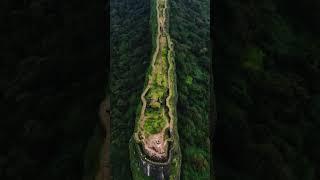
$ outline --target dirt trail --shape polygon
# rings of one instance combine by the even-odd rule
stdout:
[[[173,122],[174,116],[173,116],[171,107],[169,103],[173,93],[173,86],[171,82],[172,81],[170,72],[172,71],[173,66],[171,56],[171,49],[172,51],[170,38],[166,30],[167,30],[165,26],[166,22],[166,18],[167,0],[157,0],[157,17],[158,29],[156,42],[157,46],[151,62],[152,68],[151,76],[149,78],[147,86],[141,95],[141,99],[143,103],[142,107],[139,121],[140,129],[142,129],[144,125],[146,117],[145,116],[145,112],[147,104],[145,97],[146,93],[150,90],[152,82],[156,72],[156,68],[155,64],[157,60],[161,62],[162,55],[160,50],[168,43],[169,45],[168,50],[169,48],[167,59],[169,66],[167,73],[167,79],[168,83],[169,95],[167,96],[165,106],[167,106],[169,110],[168,112],[169,118],[169,122],[167,121],[165,126],[162,131],[156,134],[151,135],[147,137],[143,133],[141,134],[143,143],[144,145],[144,149],[148,155],[157,159],[162,159],[167,157],[168,147],[168,141],[165,137],[165,133],[168,128],[172,134]],[[164,1],[164,7],[160,13],[159,1]],[[135,136],[136,138],[139,136]],[[166,40],[169,39],[169,41]]]
[[[147,103],[145,97],[146,93],[147,93],[151,86],[152,80],[152,78],[149,78],[147,86],[141,95],[141,100],[143,103],[141,110],[140,120],[142,123],[141,122],[141,127],[143,127],[144,117],[146,106]],[[155,69],[155,63],[157,56],[159,52],[159,47],[160,47],[159,43],[160,35],[160,22],[157,20],[158,26],[158,30],[157,34],[156,43],[157,44],[155,52],[153,56],[151,64],[152,68],[152,70]],[[159,12],[158,5],[159,7],[158,1],[160,0],[157,0],[157,9],[156,7],[157,13],[157,18],[158,20],[159,18]]]
[[[152,62],[151,61],[152,71],[155,69],[155,62],[157,58],[157,56],[159,52],[160,44],[159,46],[160,32],[159,11],[159,0],[157,0],[156,6],[157,16],[157,21],[158,25],[157,26],[158,30],[157,34],[156,43],[157,44],[155,52],[153,55]],[[147,102],[146,101],[145,96],[149,89],[150,89],[152,81],[152,78],[149,77],[147,86],[141,95],[141,99],[143,103],[141,110],[140,119],[140,127],[143,128],[145,118],[144,116]]]

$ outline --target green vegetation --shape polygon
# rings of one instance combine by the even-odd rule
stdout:
[[[187,76],[185,80],[185,83],[189,85],[192,85],[193,78],[191,76]]]
[[[129,146],[130,157],[131,169],[132,175],[132,179],[139,180],[152,180],[152,178],[150,177],[145,176],[141,170],[140,169],[139,161],[139,157],[137,153],[135,141],[134,143],[133,139],[130,139]]]
[[[165,116],[164,113],[164,108],[161,108],[163,109],[156,111],[158,110],[150,110],[150,111],[146,113],[146,120],[144,125],[144,129],[147,134],[155,134],[160,132],[165,126],[168,120]]]
[[[177,93],[179,97],[177,107],[178,126],[180,139],[180,143],[182,155],[181,172],[181,179],[191,180],[194,179],[209,179],[209,175],[210,167],[207,165],[209,161],[209,123],[208,119],[209,109],[209,71],[210,63],[209,52],[204,49],[209,49],[210,32],[209,21],[210,17],[209,12],[209,0],[197,1],[171,0],[170,2],[170,34],[174,44],[174,48],[177,78]],[[201,156],[197,154],[201,151]]]
[[[145,116],[146,118],[144,126],[144,130],[147,135],[151,134],[155,134],[161,132],[164,127],[169,120],[166,117],[167,112],[165,112],[164,108],[166,105],[165,101],[168,95],[168,84],[167,80],[168,78],[168,74],[167,69],[168,71],[167,53],[167,49],[168,48],[164,47],[161,52],[161,59],[157,59],[155,63],[155,67],[151,73],[153,73],[149,77],[153,79],[151,86],[146,95],[147,103],[146,111]]]
[[[150,88],[150,92],[148,92],[147,97],[149,99],[152,101],[160,102],[160,103],[164,102],[165,94],[167,89],[154,85],[156,86],[154,86]]]
[[[146,90],[148,94],[144,95],[147,100],[147,105],[143,115],[138,117],[136,120],[136,126],[135,130],[138,134],[139,138],[143,133],[147,136],[161,132],[167,126],[169,122],[169,118],[171,118],[170,121],[173,121],[173,131],[175,135],[174,137],[169,137],[167,133],[163,132],[165,134],[165,138],[171,138],[169,139],[173,144],[173,150],[171,155],[173,159],[170,166],[170,179],[179,179],[180,175],[181,155],[179,142],[179,138],[177,130],[176,107],[176,88],[175,79],[174,62],[172,58],[172,53],[170,50],[168,53],[167,40],[171,38],[168,35],[165,40],[161,38],[159,52],[157,52],[155,61],[154,66],[150,66],[152,71],[148,70],[149,83]],[[142,170],[134,164],[136,155],[135,156],[135,151],[132,150],[136,143],[131,141],[130,144],[131,151],[130,152],[132,162],[131,166],[134,178],[142,179],[141,172],[136,172]],[[145,123],[144,124],[143,128],[138,127],[141,123]],[[168,97],[172,97],[169,100]],[[168,111],[165,109],[168,108]]]
[[[150,59],[155,43],[151,37],[155,35],[152,30],[157,28],[154,22],[154,17],[154,12],[150,10],[150,6],[154,6],[153,1],[145,0],[132,0],[128,1],[122,0],[112,0],[110,3],[110,14],[111,26],[110,30],[111,44],[111,57],[112,61],[111,68],[111,82],[110,86],[111,94],[111,141],[110,153],[113,179],[119,180],[124,179],[131,179],[131,174],[129,156],[128,142],[132,135],[135,125],[135,116],[140,113],[141,106],[140,101],[140,96],[145,85],[145,81],[150,71],[149,65]],[[145,70],[148,69],[147,76]]]
[[[154,70],[155,81],[151,86],[146,96],[147,100],[147,105],[145,115],[146,121],[145,119],[144,129],[147,134],[155,134],[161,132],[161,131],[169,121],[168,120],[165,116],[166,116],[167,112],[165,112],[164,107],[166,106],[165,99],[166,99],[168,95],[167,90],[168,92],[167,81],[167,72],[160,72],[157,70],[163,70],[168,68],[164,67],[167,63],[160,63],[162,64],[155,66],[159,69]]]
[[[152,88],[156,89],[156,91],[162,91],[162,94],[164,94],[167,89],[167,78],[166,73],[160,73],[162,74],[157,74],[156,76],[156,80],[155,82],[157,83],[154,83]]]
[[[162,48],[162,57],[164,60],[167,56],[167,54],[168,50],[167,47],[163,47],[165,48]]]
[[[156,38],[158,29],[157,16],[156,5],[156,1],[154,0],[147,0],[150,2],[144,2],[150,5],[148,7],[150,11],[150,17],[147,16],[146,18],[150,18],[149,23],[149,29],[152,35],[152,37],[150,37],[152,42],[152,53],[150,55],[151,57],[154,52],[156,48]],[[151,69],[149,65],[149,70]]]
[[[204,179],[210,176],[209,171],[206,169],[209,169],[209,160],[208,162],[209,157],[208,156],[209,154],[201,149],[197,148],[188,148],[186,151],[187,156],[189,157],[186,161],[186,166],[185,164],[181,164],[183,165],[185,169],[184,173],[184,177],[188,177],[188,179],[192,179],[192,177],[196,177],[200,179]]]

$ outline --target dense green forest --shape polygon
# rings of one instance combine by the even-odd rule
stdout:
[[[106,44],[107,34],[107,25],[105,13],[105,1],[90,1],[34,0],[30,1],[6,0],[0,2],[0,30],[1,34],[0,63],[0,112],[1,116],[0,125],[0,179],[4,180],[8,179],[13,180],[29,179],[38,180],[77,180],[82,179],[84,168],[84,159],[87,143],[95,128],[103,134],[103,128],[99,129],[98,107],[105,95],[107,78]]]
[[[143,90],[148,67],[151,61],[152,41],[150,17],[150,0],[133,0],[129,1],[123,0],[112,0],[110,6],[110,28],[111,74],[110,84],[111,96],[111,142],[110,153],[113,179],[131,179],[129,152],[129,141],[133,133],[138,106],[140,102],[140,96]]]
[[[184,1],[169,1],[170,8],[169,13],[170,34],[174,41],[175,49],[176,67],[177,71],[179,100],[178,105],[178,125],[180,137],[182,141],[182,149],[184,162],[182,164],[182,179],[205,178],[209,178],[209,131],[208,122],[209,70],[210,65],[209,50],[209,1],[202,2],[198,1],[189,3]],[[111,160],[113,175],[115,179],[128,178],[128,140],[132,133],[137,107],[140,101],[140,95],[143,89],[147,68],[151,61],[152,41],[150,16],[150,0],[135,2],[111,2],[111,48],[112,52],[111,79],[111,108],[112,112],[111,119],[112,134],[111,141]]]
[[[180,145],[182,154],[181,179],[191,180],[194,179],[209,179],[210,164],[209,160],[210,158],[209,149],[210,145],[209,134],[209,122],[208,118],[209,114],[209,71],[211,63],[209,47],[210,41],[210,7],[209,0],[202,1],[198,0],[193,1],[181,0],[169,0],[170,7],[169,14],[170,34],[174,44],[174,48],[176,67],[178,95],[177,113],[178,117],[178,127],[180,139]]]
[[[223,1],[215,1],[213,12],[214,16],[213,27],[214,61],[214,70],[215,89],[218,117],[215,129],[213,150],[214,168],[217,180],[233,180],[314,180],[320,178],[320,144],[320,113],[320,40],[319,36],[320,28],[319,18],[320,2],[315,0],[298,1],[278,0],[245,1],[225,0]]]

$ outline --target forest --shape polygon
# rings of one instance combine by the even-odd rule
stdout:
[[[213,12],[214,19],[211,23],[213,27],[213,72],[217,113],[217,119],[213,136],[213,150],[212,154],[215,174],[216,179],[223,180],[314,180],[320,178],[320,158],[319,154],[320,148],[320,133],[319,129],[320,121],[320,50],[320,41],[319,37],[320,27],[319,18],[320,2],[314,0],[298,1],[278,0],[244,1],[226,0],[224,1],[215,1]]]
[[[110,6],[110,47],[111,58],[110,89],[111,97],[110,101],[111,107],[111,131],[110,162],[112,165],[112,178],[116,180],[131,179],[131,175],[129,153],[129,141],[133,133],[135,122],[138,113],[138,107],[140,105],[140,96],[144,88],[148,67],[151,61],[152,51],[152,39],[151,28],[150,15],[150,11],[151,1],[147,0],[134,0],[130,1],[122,0],[112,0]]]
[[[209,118],[210,75],[209,75],[211,63],[210,52],[210,7],[209,0],[202,1],[198,0],[193,1],[179,0],[169,0],[170,8],[169,14],[170,16],[169,20],[170,34],[173,40],[176,66],[178,97],[177,112],[179,137],[182,154],[181,175],[181,179],[189,180],[196,179],[209,179],[210,175],[210,158],[209,149],[210,145],[209,132]]]
[[[169,1],[170,10],[169,13],[170,34],[174,42],[175,48],[175,56],[178,87],[178,126],[181,143],[184,162],[182,162],[182,179],[203,178],[209,178],[209,126],[208,120],[209,102],[207,97],[209,96],[209,70],[210,66],[209,49],[210,38],[209,33],[209,1],[202,2],[198,1],[188,3],[184,1]],[[141,93],[145,85],[144,83],[150,62],[152,49],[151,30],[150,13],[151,1],[142,1],[125,4],[125,2],[118,1],[116,2],[111,2],[111,47],[112,52],[111,75],[111,109],[112,113],[111,120],[112,133],[111,142],[111,162],[113,170],[113,178],[119,179],[129,172],[127,145],[132,133]],[[190,29],[187,31],[180,31],[183,29]]]

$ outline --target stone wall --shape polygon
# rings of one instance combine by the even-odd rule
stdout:
[[[165,162],[155,162],[149,159],[148,158],[142,151],[140,146],[137,143],[135,149],[138,154],[139,160],[139,165],[141,169],[146,176],[151,177],[156,180],[169,180],[170,174],[170,168],[172,159],[173,149],[174,149],[170,142],[169,149],[169,156],[167,161]]]

